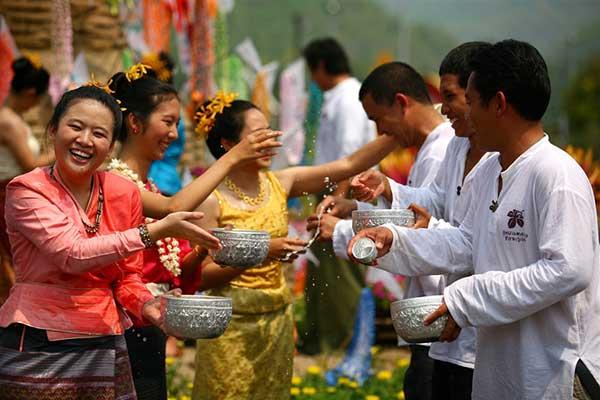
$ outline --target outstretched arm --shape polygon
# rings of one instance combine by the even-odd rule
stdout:
[[[316,193],[326,189],[329,184],[339,182],[367,169],[381,161],[384,157],[396,147],[396,143],[394,138],[390,136],[381,136],[363,147],[354,153],[348,156],[332,162],[320,165],[307,167],[294,167],[285,169],[277,172],[276,175],[288,193],[290,197],[294,197],[299,196],[305,193]]]
[[[212,192],[234,167],[246,161],[274,154],[273,149],[282,145],[275,139],[281,133],[269,130],[263,130],[254,133],[245,138],[219,159],[203,174],[172,197],[168,197],[146,191],[141,191],[144,215],[153,218],[161,218],[174,211],[191,211],[198,207]]]

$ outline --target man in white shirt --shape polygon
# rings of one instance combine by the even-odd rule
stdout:
[[[377,243],[379,267],[392,272],[413,276],[436,273],[467,273],[473,270],[475,275],[458,280],[444,289],[444,304],[424,321],[428,323],[447,313],[449,319],[439,340],[455,340],[462,327],[473,326],[477,328],[477,354],[473,382],[473,399],[583,399],[600,397],[600,257],[594,195],[586,175],[572,158],[549,142],[540,122],[550,99],[550,83],[545,61],[534,47],[524,42],[505,40],[478,52],[472,60],[473,71],[467,86],[468,118],[475,131],[475,139],[482,149],[499,153],[488,158],[477,170],[470,189],[476,196],[459,228],[411,230],[390,225],[363,231],[352,240],[349,247],[360,237],[369,237]]]
[[[467,107],[465,93],[468,79],[471,72],[470,57],[478,51],[491,44],[482,42],[469,42],[456,47],[448,53],[440,65],[439,72],[441,79],[440,89],[442,101],[442,111],[452,122],[456,137],[451,140],[445,156],[434,181],[426,187],[417,188],[401,185],[374,170],[370,170],[353,179],[351,186],[356,198],[365,201],[371,201],[381,193],[387,202],[392,204],[392,208],[405,207],[412,203],[421,206],[415,209],[420,211],[424,221],[421,225],[430,229],[443,229],[450,226],[459,226],[465,216],[474,194],[471,190],[471,182],[476,170],[492,153],[485,153],[472,141],[473,130],[468,124],[465,118]],[[428,355],[434,359],[432,400],[471,400],[473,370],[475,361],[475,327],[465,327],[454,342],[433,342]],[[447,274],[440,282],[439,294],[443,293],[444,287],[465,276],[458,274]]]
[[[434,179],[445,154],[447,145],[454,136],[454,131],[449,122],[444,122],[443,118],[433,107],[423,79],[410,65],[399,62],[392,62],[380,66],[373,70],[363,83],[359,95],[364,108],[370,119],[375,122],[380,133],[395,136],[399,145],[406,147],[415,147],[419,149],[415,162],[410,172],[408,182],[410,186],[417,187],[427,186]],[[415,345],[410,347],[412,354],[411,363],[405,377],[404,390],[408,400],[430,399],[433,362],[428,356],[428,345]],[[425,276],[408,279],[406,297],[416,297],[438,293],[439,277]],[[340,221],[331,214],[325,214],[321,222],[322,239],[331,239],[331,224],[344,225],[351,231],[351,221]],[[335,254],[344,254],[347,241],[340,246],[334,239],[334,248],[343,249]],[[316,216],[309,219],[309,228],[316,228]]]
[[[330,38],[316,40],[308,44],[302,52],[308,66],[313,80],[323,92],[323,101],[316,140],[314,165],[318,165],[333,161],[351,154],[375,138],[375,126],[368,119],[358,98],[360,82],[351,75],[350,63],[345,52],[338,42]],[[362,270],[348,261],[336,258],[329,243],[315,243],[311,249],[315,257],[309,264],[305,294],[306,306],[306,329],[301,334],[301,351],[308,354],[318,353],[323,350],[336,349],[351,337],[355,310],[364,282]],[[350,184],[346,181],[338,184],[336,193],[345,195]]]

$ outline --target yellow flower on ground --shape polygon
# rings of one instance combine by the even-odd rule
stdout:
[[[359,386],[357,382],[355,381],[350,381],[348,385],[350,387],[354,389],[358,388]]]
[[[401,358],[400,360],[399,358],[397,365],[401,368],[407,367],[410,363],[410,359],[408,358]]]
[[[293,376],[292,379],[292,385],[296,385],[296,386],[301,384],[302,380],[302,378],[298,376]]]
[[[175,358],[171,357],[166,357],[165,361],[167,366],[171,366],[172,365],[175,363]]]
[[[193,382],[188,382],[187,385],[186,385],[188,389],[192,389],[193,387]]]
[[[334,387],[328,387],[326,391],[331,394],[334,393],[336,393],[337,389]]]
[[[191,400],[191,397],[187,395],[182,395],[184,396],[180,396],[179,400]]]
[[[405,395],[403,391],[399,391],[401,392],[398,392],[397,397],[398,400],[405,400]]]
[[[390,380],[392,376],[392,372],[388,370],[383,370],[379,372],[378,372],[376,376],[378,380]]]
[[[320,375],[322,371],[322,369],[317,365],[312,365],[307,368],[307,373],[313,375]]]
[[[302,389],[302,393],[306,395],[312,395],[316,394],[316,389],[313,387],[305,387]]]
[[[347,385],[351,382],[350,381],[348,378],[344,377],[340,377],[338,380],[338,384],[341,385]]]
[[[371,347],[370,351],[372,356],[374,356],[380,352],[380,348],[378,346],[375,346]]]
[[[293,396],[301,395],[299,394],[301,393],[299,388],[297,387],[293,387],[290,390],[290,394]]]
[[[379,396],[373,395],[367,395],[365,398],[365,400],[380,400]]]

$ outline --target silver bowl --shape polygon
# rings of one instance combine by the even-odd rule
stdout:
[[[194,339],[206,339],[219,337],[226,330],[232,315],[232,302],[230,298],[224,297],[197,295],[183,295],[179,297],[171,295],[163,295],[161,298],[161,310],[164,316],[164,322],[167,334],[181,338]]]
[[[354,232],[357,233],[364,229],[376,227],[387,223],[391,223],[398,226],[411,227],[415,222],[415,216],[413,211],[409,209],[379,209],[375,210],[356,210],[352,212],[352,224]]]
[[[406,299],[393,302],[390,307],[393,324],[395,330],[398,335],[408,343],[424,343],[437,341],[443,330],[447,321],[447,315],[442,316],[429,326],[424,326],[423,321],[427,315],[434,311],[441,305],[443,296],[429,296]]]
[[[264,231],[258,231],[216,228],[211,230],[211,233],[219,239],[222,245],[222,249],[217,251],[212,251],[211,255],[215,262],[221,265],[245,269],[260,265],[266,260],[269,250],[270,236],[268,232]]]

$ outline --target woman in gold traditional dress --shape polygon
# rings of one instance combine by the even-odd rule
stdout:
[[[237,229],[264,230],[271,234],[271,242],[268,260],[263,265],[247,270],[220,267],[208,256],[202,271],[202,286],[209,289],[208,294],[231,297],[233,301],[233,316],[227,331],[217,339],[197,341],[196,372],[193,396],[195,400],[285,399],[290,396],[294,346],[291,293],[286,285],[282,271],[282,261],[292,252],[304,249],[305,242],[287,237],[287,199],[309,193],[321,192],[331,183],[343,180],[374,165],[396,146],[388,137],[380,137],[347,158],[315,167],[294,167],[272,172],[268,170],[271,162],[271,156],[252,161],[233,170],[198,209],[206,214],[201,223],[204,228],[231,226]],[[268,122],[260,110],[250,102],[232,99],[230,95],[220,94],[203,105],[197,115],[200,121],[196,130],[207,133],[207,145],[216,158],[221,157],[241,139],[253,132],[270,128]]]

